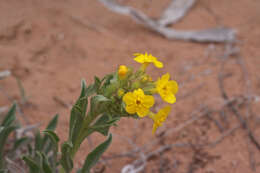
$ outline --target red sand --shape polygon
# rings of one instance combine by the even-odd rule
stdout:
[[[165,64],[165,68],[161,70],[149,69],[154,78],[168,71],[178,82],[183,84],[177,97],[179,98],[193,90],[190,96],[178,100],[173,107],[173,112],[159,132],[178,125],[190,118],[190,113],[203,103],[217,108],[223,101],[219,91],[217,78],[220,67],[219,54],[224,46],[220,44],[215,45],[216,50],[207,57],[206,53],[209,48],[209,44],[192,43],[180,41],[170,41],[144,28],[125,16],[121,16],[110,11],[97,1],[83,0],[1,0],[0,7],[0,70],[10,69],[14,75],[21,80],[32,105],[23,107],[24,114],[29,118],[31,124],[41,122],[45,126],[54,114],[59,113],[60,117],[57,131],[63,141],[67,138],[68,130],[69,110],[54,99],[55,97],[69,105],[73,104],[80,91],[80,79],[85,78],[88,84],[92,82],[94,75],[101,76],[115,70],[119,64],[125,64],[130,66],[139,67],[132,59],[132,53],[147,51],[160,58]],[[260,95],[260,19],[260,0],[200,0],[183,20],[174,26],[177,29],[202,29],[221,25],[233,28],[238,31],[239,47],[250,79],[253,94]],[[207,173],[248,173],[253,171],[250,167],[248,147],[249,142],[244,131],[240,129],[213,148],[206,149],[196,155],[196,172]],[[130,119],[122,119],[117,127],[112,129],[112,133],[116,134],[112,144],[105,156],[124,152],[133,148],[117,135],[135,139],[136,144],[140,146],[157,138],[151,134],[152,122],[147,119],[138,121]],[[170,168],[164,172],[188,172],[189,167],[194,151],[189,148],[176,148],[163,155],[161,159],[157,158],[148,162],[146,172],[161,172],[162,163],[166,163]],[[167,144],[184,141],[200,142],[204,140],[214,140],[221,135],[212,121],[205,118],[198,121],[181,132],[168,137],[163,141]],[[233,74],[225,82],[226,89],[231,96],[237,96],[247,92],[241,71],[234,58],[229,61],[225,70]],[[168,1],[141,0],[123,2],[143,10],[149,15],[158,16],[160,11],[166,6]],[[0,81],[0,85],[11,96],[16,99],[20,98],[19,91],[14,76]],[[123,166],[134,161],[130,158],[120,158],[106,162],[106,172],[110,173],[119,172]],[[77,156],[77,163],[74,167],[80,167],[90,148],[86,141]],[[260,172],[260,153],[250,144],[252,150],[258,166],[256,172]],[[229,128],[233,127],[238,123],[231,113],[228,113]],[[11,103],[0,91],[0,107]],[[253,109],[259,121],[260,106],[259,101],[253,103]],[[91,138],[94,144],[100,143],[105,138],[99,135],[95,135]],[[252,127],[258,140],[260,140],[260,130],[253,121]],[[176,160],[180,163],[178,169],[173,167]],[[198,86],[202,87],[196,90]]]

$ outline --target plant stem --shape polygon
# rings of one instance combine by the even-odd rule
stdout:
[[[98,115],[99,114],[95,115],[94,115],[89,112],[84,120],[84,121],[82,125],[80,132],[79,130],[79,134],[77,138],[77,139],[73,145],[73,147],[71,153],[71,155],[72,161],[74,157],[80,146],[84,139],[92,133],[93,132],[89,130],[89,128],[90,124],[95,120]]]
[[[59,170],[59,173],[65,173],[65,171],[63,167],[61,166]]]

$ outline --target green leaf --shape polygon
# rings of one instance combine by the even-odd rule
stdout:
[[[58,118],[59,116],[57,113],[49,123],[46,128],[46,131],[54,131],[56,128],[58,122]],[[42,140],[41,149],[40,148],[41,152],[43,149],[49,148],[47,147],[48,145],[48,138],[45,134]],[[45,154],[47,154],[46,151]]]
[[[53,152],[57,152],[58,150],[58,146],[59,138],[55,132],[50,130],[46,130],[42,132],[45,133],[46,138],[49,138],[51,142],[49,143],[48,144],[46,148],[45,146],[45,150],[44,153],[47,154],[48,154],[48,153],[51,149],[52,147],[54,150]],[[57,153],[53,153],[55,154]]]
[[[92,127],[91,125],[91,129],[94,131],[96,131],[100,133],[105,136],[107,136],[109,131],[109,128],[114,125],[115,125],[115,124],[120,118],[121,117],[116,117],[112,119],[109,119],[109,116],[107,114],[103,114],[96,122]]]
[[[91,101],[90,112],[92,115],[96,115],[101,113],[105,110],[102,109],[104,109],[104,105],[102,105],[102,103],[106,103],[110,101],[111,100],[106,97],[102,95],[95,95],[97,96],[93,96],[90,101]]]
[[[36,151],[35,153],[35,157],[32,159],[38,164],[36,165],[40,165],[39,166],[42,171],[42,166],[43,158],[40,151]]]
[[[59,138],[55,132],[51,130],[44,130],[43,133],[44,133],[48,136],[50,137],[53,142],[58,143],[60,139]]]
[[[51,165],[53,168],[54,169],[56,168],[57,160],[58,156],[57,158],[59,148],[58,147],[59,138],[54,131],[49,130],[46,130],[42,132],[46,134],[44,135],[51,140],[48,141],[50,141],[47,146],[44,151],[43,154],[48,155]],[[49,153],[51,150],[52,152],[49,155]]]
[[[34,147],[35,151],[41,151],[43,146],[42,143],[43,140],[41,136],[39,131],[37,131],[35,135],[35,146]]]
[[[27,148],[29,155],[32,155],[33,154],[33,150],[31,144],[27,144]]]
[[[104,83],[102,87],[105,87],[110,84],[110,80],[114,77],[114,74],[109,74],[107,75],[101,80],[105,82]]]
[[[22,83],[20,79],[16,77],[17,83],[20,91],[21,99],[21,103],[24,104],[28,101],[28,96],[27,98],[26,93]]]
[[[108,88],[111,83],[111,81],[114,77],[114,74],[109,74],[105,76],[102,80],[102,83],[104,80],[104,84],[103,82],[102,86],[100,90],[101,90],[101,93],[104,93],[105,96],[109,96],[110,93],[105,92],[107,88],[107,86]]]
[[[59,115],[57,113],[49,123],[46,128],[46,130],[55,130],[57,125]]]
[[[87,89],[86,90],[86,94],[88,97],[96,93],[98,93],[99,89],[101,85],[101,82],[99,78],[95,76],[94,79],[94,84],[89,85]]]
[[[74,142],[77,137],[79,133],[79,131],[82,125],[84,117],[85,117],[88,103],[88,99],[86,95],[86,84],[84,80],[82,80],[82,87],[80,96],[73,107],[72,108],[70,118],[70,123],[69,136],[70,142],[71,140],[73,144]]]
[[[4,168],[3,167],[3,160],[4,156],[3,155],[4,147],[8,137],[9,136],[11,132],[12,132],[17,128],[14,126],[8,126],[1,130],[0,135],[0,169]]]
[[[10,126],[16,118],[15,114],[16,112],[16,104],[14,103],[8,112],[3,121],[1,125],[2,126]]]
[[[0,173],[8,173],[8,170],[6,169],[0,169]]]
[[[94,149],[94,150],[90,152],[92,153],[89,153],[86,159],[82,169],[81,172],[82,173],[89,173],[91,168],[96,164],[101,156],[106,150],[109,146],[112,140],[112,135],[110,134],[106,141],[105,141]]]
[[[30,173],[40,173],[41,169],[40,167],[33,159],[28,156],[23,156],[22,158],[25,162],[29,168],[30,169]]]
[[[73,166],[73,162],[71,157],[70,154],[71,150],[73,146],[70,142],[64,142],[62,145],[61,153],[62,151],[61,161],[60,161],[62,166],[67,173],[68,173],[72,170]]]
[[[42,160],[42,168],[44,173],[52,173],[55,171],[52,171],[52,169],[45,154],[41,152],[38,152],[41,154]]]

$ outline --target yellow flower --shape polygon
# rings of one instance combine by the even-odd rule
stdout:
[[[176,102],[176,98],[175,95],[178,91],[178,85],[176,81],[170,80],[169,81],[170,77],[169,73],[167,73],[162,76],[162,77],[157,80],[156,85],[156,89],[158,93],[159,93],[163,100],[167,102],[172,104]]]
[[[163,125],[162,124],[166,119],[168,115],[171,110],[171,106],[165,106],[164,108],[160,109],[158,113],[156,114],[151,114],[150,117],[154,122],[153,126],[153,130],[152,133],[154,134],[159,126]]]
[[[126,75],[128,71],[128,68],[124,65],[120,65],[118,71],[118,75],[120,79],[123,79]]]
[[[154,104],[154,100],[153,96],[147,95],[144,94],[143,90],[139,88],[140,89],[137,89],[132,92],[130,92],[126,93],[123,97],[123,101],[125,102],[126,106],[125,110],[130,114],[138,113],[136,114],[140,117],[143,117],[147,115],[149,112],[149,108],[153,106]]]
[[[137,62],[142,64],[143,69],[147,69],[145,68],[151,63],[153,63],[157,68],[161,68],[163,67],[163,63],[157,60],[158,59],[150,54],[145,53],[145,54],[136,53],[136,54],[133,55],[135,56],[137,56],[133,59]]]

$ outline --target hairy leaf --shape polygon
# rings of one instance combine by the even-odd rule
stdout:
[[[61,164],[63,168],[64,168],[66,172],[70,172],[72,170],[73,166],[73,162],[71,157],[70,154],[72,147],[73,147],[71,143],[67,142],[66,142],[62,144],[62,148],[61,150],[62,154],[61,159]]]
[[[85,117],[88,103],[88,99],[86,95],[86,84],[84,80],[82,82],[82,87],[80,96],[76,102],[76,103],[73,107],[71,111],[70,120],[69,138],[69,140],[73,143],[74,143],[78,135],[82,125],[84,117]]]
[[[3,121],[1,125],[2,126],[10,126],[16,118],[15,114],[16,112],[16,104],[14,103],[8,112]]]
[[[40,165],[37,164],[33,159],[28,156],[23,156],[22,158],[25,162],[29,168],[30,169],[30,173],[40,173],[41,170]]]
[[[82,173],[89,173],[91,168],[95,165],[101,156],[106,150],[109,146],[112,140],[112,135],[110,134],[106,141],[105,141],[94,149],[94,150],[90,152],[92,153],[89,153],[86,159],[82,169],[81,172]]]
[[[0,169],[2,169],[4,165],[3,164],[3,160],[4,158],[3,153],[4,147],[8,137],[9,136],[11,132],[12,132],[17,128],[14,126],[9,126],[7,127],[3,127],[5,128],[1,130],[0,135]]]
[[[109,116],[107,114],[103,114],[96,122],[91,128],[93,131],[96,131],[100,133],[105,136],[107,136],[109,131],[109,128],[114,125],[115,125],[115,123],[121,118],[117,117],[114,118],[110,119],[109,120]]]

